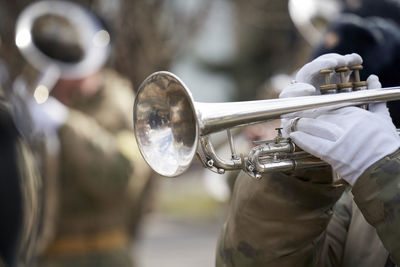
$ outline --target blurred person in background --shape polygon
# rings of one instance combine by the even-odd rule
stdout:
[[[394,1],[386,0],[382,1],[364,0],[344,1],[343,11],[340,16],[335,19],[329,26],[321,41],[313,50],[312,57],[315,58],[323,54],[332,53],[344,54],[357,53],[363,58],[363,63],[364,69],[360,73],[362,80],[366,80],[369,75],[374,74],[378,76],[383,87],[398,86],[400,81],[400,1]],[[389,111],[395,125],[400,128],[400,101],[393,101],[388,103]]]
[[[47,72],[39,66],[26,64],[21,73],[14,82],[14,90],[25,97],[25,103],[30,113],[33,123],[30,133],[38,142],[51,143],[52,150],[36,150],[42,161],[41,167],[44,175],[45,197],[44,217],[41,227],[43,237],[40,244],[37,248],[39,256],[38,266],[133,266],[132,251],[132,240],[145,207],[151,173],[139,154],[132,132],[132,104],[134,99],[133,90],[130,82],[115,71],[99,66],[82,76],[64,78],[62,72],[51,91],[51,95],[39,104],[29,95],[37,85],[37,72]],[[77,29],[66,16],[58,16],[53,14],[37,18],[31,32],[33,45],[56,64],[77,64],[86,56],[88,43],[82,44]],[[73,3],[49,1],[48,5],[55,9],[60,7],[58,3],[62,3],[63,10],[66,14],[77,8]],[[36,2],[27,8],[37,5],[43,5],[42,2]],[[89,12],[87,16],[94,17]],[[100,54],[96,57],[105,57]],[[17,33],[17,46],[19,42]]]
[[[95,0],[71,0],[71,2],[79,4],[98,16],[105,25],[112,36],[113,42],[113,48],[110,52],[110,57],[106,65],[110,68],[114,69],[130,80],[135,91],[148,75],[156,70],[167,70],[175,57],[187,44],[181,40],[188,39],[193,35],[208,7],[201,7],[188,19],[181,11],[176,11],[173,7],[177,3],[166,1],[118,0],[113,1]],[[15,45],[14,38],[14,28],[9,25],[15,25],[19,14],[32,0],[22,0],[16,1],[0,0],[0,27],[2,47],[0,55],[8,65],[11,80],[13,80],[20,74],[24,60]]]
[[[342,187],[332,186],[332,173],[326,168],[303,170],[294,172],[264,175],[262,181],[254,181],[244,174],[240,175],[236,184],[227,222],[223,229],[217,254],[217,266],[361,266],[394,266],[399,263],[398,238],[397,231],[399,224],[396,211],[398,204],[398,161],[396,153],[392,154],[398,144],[398,138],[386,139],[384,147],[391,143],[392,147],[376,159],[377,163],[372,166],[363,164],[359,169],[371,168],[361,175],[358,182],[350,181],[351,186]],[[381,83],[385,86],[394,86],[399,84],[398,62],[400,2],[396,1],[344,1],[344,11],[329,27],[321,42],[314,48],[313,58],[328,53],[349,54],[345,57],[331,54],[317,59],[297,73],[296,81],[309,83],[318,88],[315,82],[320,68],[329,61],[337,62],[337,66],[363,64],[362,81],[368,78],[369,88],[379,88]],[[391,119],[383,107],[370,106],[371,113],[377,114],[399,126],[397,101],[388,103]],[[386,128],[382,127],[382,133],[375,129],[375,136],[362,147],[348,144],[349,153],[355,151],[374,157],[367,148],[382,137]],[[300,84],[287,87],[281,97],[293,97],[313,93],[307,85],[302,88]],[[313,147],[314,155],[332,159],[335,155],[323,155],[321,146],[316,153],[315,144],[295,139],[307,148]],[[334,116],[345,125],[346,115],[327,114],[326,120]],[[356,165],[360,161],[353,157],[348,166]],[[361,57],[349,55],[354,52],[359,53]],[[379,74],[379,79],[371,74]],[[358,133],[365,131],[359,128]]]

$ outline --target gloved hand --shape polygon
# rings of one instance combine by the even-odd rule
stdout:
[[[349,66],[358,65],[362,64],[362,57],[355,53],[344,55],[334,54],[336,53],[329,53],[321,56],[317,58],[305,65],[297,72],[295,80],[302,83],[308,83],[312,85],[316,88],[316,94],[320,94],[319,89],[321,85],[325,84],[325,76],[319,73],[322,69],[334,69],[345,66]],[[330,75],[331,83],[340,83],[340,78],[338,74],[333,73]],[[347,71],[345,74],[346,83],[352,71]]]
[[[292,83],[283,89],[284,90],[280,93],[279,98],[297,97],[314,95],[316,92],[316,88],[313,86],[307,83],[299,83],[295,82],[297,83]],[[290,125],[292,121],[293,118],[298,117],[311,117],[312,110],[305,110],[307,111],[302,111],[296,112],[281,116],[281,128],[284,128],[283,129],[282,133],[283,137],[289,137],[290,131]]]
[[[362,57],[354,53],[353,54],[341,55],[334,53],[329,53],[321,56],[303,66],[297,73],[295,82],[283,89],[278,98],[298,97],[302,96],[319,95],[320,93],[319,87],[325,83],[325,76],[319,73],[322,69],[334,69],[345,66],[349,66],[362,64]],[[289,129],[288,124],[291,124],[291,118],[298,117],[315,117],[327,110],[333,109],[332,107],[313,109],[297,112],[282,116],[281,125],[283,129],[283,136],[288,137],[289,133],[284,129]],[[331,83],[339,83],[340,81],[339,75],[335,74],[330,74]],[[347,81],[351,73],[350,71],[345,73],[346,82]],[[375,89],[379,87],[371,87]]]
[[[280,98],[294,97],[305,96],[309,95],[320,94],[319,87],[325,83],[324,75],[320,74],[319,72],[324,69],[335,69],[339,67],[347,66],[356,65],[362,64],[362,59],[359,55],[354,53],[346,55],[341,55],[332,53],[323,55],[317,58],[303,66],[297,73],[295,82],[284,88],[280,94]],[[339,75],[335,74],[331,74],[331,83],[339,83]],[[348,71],[345,76],[347,80],[352,72]],[[313,86],[306,86],[303,84],[308,84]]]
[[[335,110],[327,111],[312,118],[302,117],[297,123],[295,132],[291,132],[289,136],[297,145],[307,152],[323,160],[332,166],[333,170],[337,172],[340,176],[350,184],[354,185],[360,175],[370,166],[381,159],[397,150],[400,146],[400,139],[392,122],[385,103],[370,104],[370,111],[355,107],[346,107]],[[367,80],[370,88],[379,88],[380,84],[377,76],[371,75]],[[290,126],[286,123],[285,127],[288,132]]]
[[[50,96],[45,103],[39,104],[35,102],[32,98],[28,104],[28,108],[30,112],[33,123],[33,128],[34,132],[52,132],[56,131],[64,124],[67,119],[68,113],[68,108],[61,103],[56,99]]]
[[[39,104],[35,101],[32,95],[27,88],[27,85],[22,78],[19,77],[14,80],[12,93],[10,96],[11,110],[18,129],[22,134],[28,138],[34,137],[37,133],[45,133],[57,131],[60,126],[67,120],[68,112],[68,108],[54,98],[50,96],[45,103]]]

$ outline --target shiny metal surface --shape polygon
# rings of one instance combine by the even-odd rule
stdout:
[[[358,105],[367,103],[373,101],[387,101],[396,99],[400,99],[400,87],[392,87],[390,88],[365,90],[340,94],[309,96],[291,98],[254,101],[233,102],[225,103],[195,103],[196,110],[199,117],[200,133],[202,135],[214,133],[225,129],[278,118],[282,115],[304,110],[340,104],[344,106]]]
[[[342,9],[342,2],[337,0],[327,0],[323,1],[315,0],[289,0],[288,5],[288,9],[291,19],[298,30],[308,43],[313,46],[320,42],[327,27],[332,21],[338,17]]]
[[[197,148],[198,138],[198,125],[192,98],[191,94],[180,79],[171,73],[163,72],[158,72],[153,74],[144,81],[139,89],[135,100],[134,109],[134,132],[141,152],[146,161],[155,171],[164,176],[171,177],[177,176],[183,172],[189,167]]]
[[[152,169],[163,176],[172,177],[179,175],[188,168],[199,144],[198,154],[205,167],[222,174],[225,170],[233,170],[242,169],[254,178],[261,178],[261,173],[272,171],[285,171],[303,167],[320,166],[326,164],[307,155],[295,153],[295,144],[279,135],[273,140],[266,141],[253,149],[248,156],[240,158],[233,155],[231,159],[225,160],[217,156],[208,136],[210,134],[235,127],[279,118],[284,115],[298,111],[335,105],[345,106],[366,104],[370,102],[396,100],[400,99],[400,87],[364,90],[337,94],[266,100],[223,103],[206,103],[194,102],[190,92],[181,80],[173,74],[168,72],[158,72],[149,76],[140,86],[134,105],[134,131],[141,153]]]
[[[32,3],[23,10],[19,16],[16,25],[15,42],[22,55],[30,65],[40,72],[36,84],[32,85],[33,93],[35,100],[39,103],[45,102],[59,79],[78,79],[86,77],[101,68],[108,58],[110,42],[110,38],[109,34],[95,17],[79,5],[72,2],[62,1],[41,1]],[[48,35],[56,39],[57,43],[65,43],[77,41],[75,51],[78,47],[82,54],[74,60],[69,62],[54,58],[50,56],[40,49],[35,42],[34,28],[37,23],[49,31]],[[46,40],[47,44],[51,44],[55,50],[61,55],[65,47],[52,41]],[[65,32],[74,33],[76,38],[69,36],[64,36]],[[56,18],[59,23],[54,23]]]
[[[15,40],[18,48],[29,63],[40,71],[42,71],[50,67],[55,66],[59,69],[60,77],[65,79],[85,77],[95,70],[102,66],[106,60],[108,56],[109,43],[101,43],[97,42],[96,35],[104,29],[97,19],[80,6],[72,2],[62,1],[39,1],[31,4],[25,8],[18,18],[16,28]],[[50,15],[60,17],[68,21],[75,30],[79,38],[80,45],[84,52],[83,58],[78,62],[69,63],[56,60],[43,53],[35,44],[33,40],[32,31],[36,20],[44,16]]]

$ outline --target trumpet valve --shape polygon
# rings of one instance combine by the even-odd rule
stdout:
[[[353,65],[355,66],[350,66],[349,69],[353,71],[354,75],[354,80],[357,82],[361,81],[360,80],[360,76],[359,71],[363,69],[363,66],[361,65]]]
[[[361,81],[357,82],[353,82],[353,89],[354,91],[365,90],[367,89],[368,85],[367,81]]]
[[[340,83],[338,85],[339,92],[351,92],[353,88],[353,84],[351,82],[347,82],[346,80],[345,73],[350,70],[349,69],[348,67],[344,66],[345,67],[336,68],[335,71],[338,75],[339,74],[340,79]]]
[[[282,131],[283,128],[281,127],[277,128],[274,129],[277,131],[277,136],[275,138],[275,143],[279,143],[282,139],[283,138]]]
[[[330,81],[330,74],[334,72],[333,71],[332,69],[325,69],[320,71],[320,74],[324,75],[325,79],[325,84],[320,86],[320,90],[321,94],[333,94],[337,93],[337,85],[335,84],[331,84]]]
[[[356,66],[352,66],[348,68],[353,71],[354,75],[353,89],[354,91],[365,90],[367,89],[367,85],[368,85],[366,81],[361,81],[360,79],[360,75],[359,71],[363,69],[363,66],[361,65],[354,65]]]

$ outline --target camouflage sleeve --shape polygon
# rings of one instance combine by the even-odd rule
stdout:
[[[100,196],[102,200],[105,195],[112,197],[116,194],[120,194],[127,185],[133,172],[133,165],[129,159],[124,155],[118,143],[118,133],[112,134],[102,127],[93,119],[80,112],[70,109],[69,116],[67,122],[60,128],[59,132],[60,146],[60,159],[63,164],[60,170],[63,183],[75,183],[75,186],[61,185],[70,188],[77,188],[95,196]],[[108,201],[108,199],[103,200]]]
[[[378,234],[383,244],[390,254],[392,261],[400,266],[400,176],[400,150],[386,157],[369,168],[357,181],[352,190],[354,196],[354,200],[367,221],[376,228]]]
[[[331,218],[324,234],[323,242],[321,242],[321,246],[316,252],[316,261],[315,266],[323,266],[328,267],[337,266],[341,266],[347,239],[348,235],[348,232],[352,217],[352,205],[353,203],[351,195],[349,191],[351,187],[347,187],[345,191],[340,198],[336,203],[333,209],[333,214]]]
[[[333,206],[343,193],[344,188],[332,186],[331,181],[331,173],[329,169],[320,169],[316,171],[304,171],[301,177],[279,173],[264,175],[263,179],[257,181],[242,173],[237,177],[227,219],[218,242],[216,266],[277,266],[281,267],[290,266],[313,266],[316,261],[316,256],[321,249],[324,241],[324,234],[332,214]],[[310,177],[305,181],[304,177]]]

